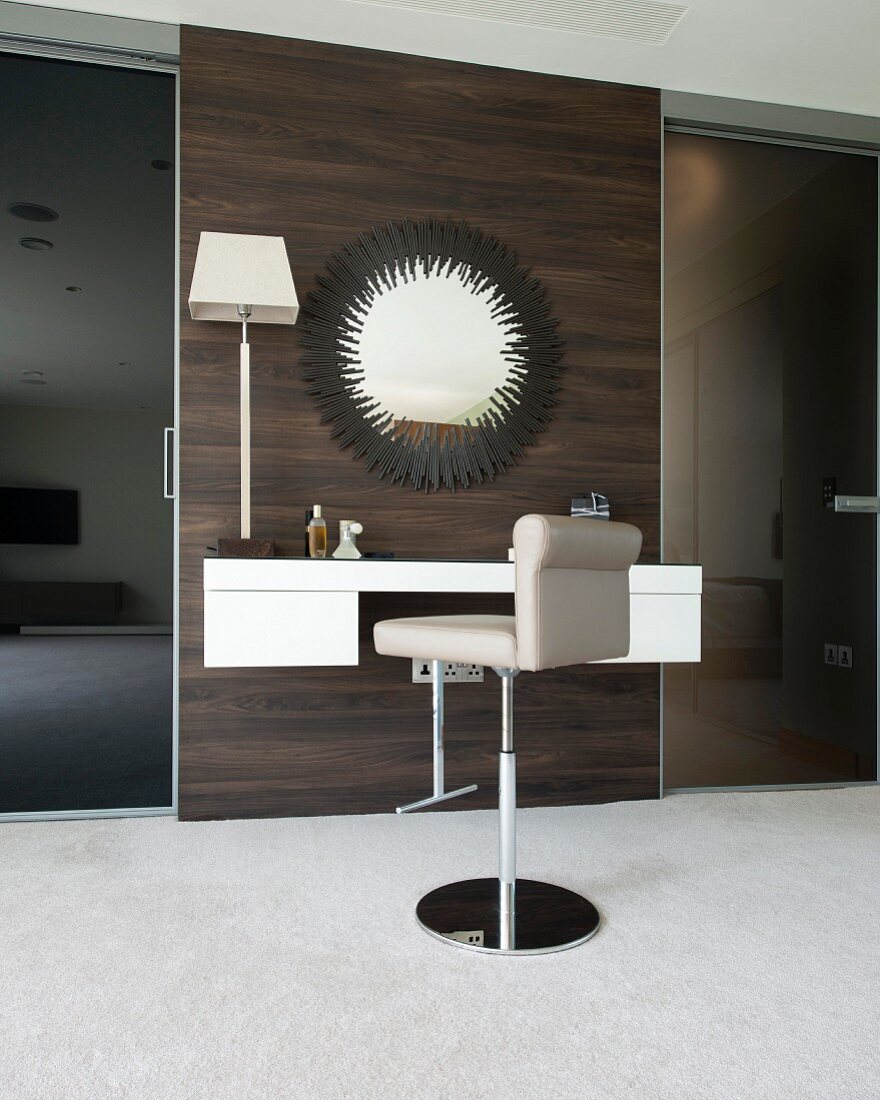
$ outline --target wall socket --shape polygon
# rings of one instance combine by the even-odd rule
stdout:
[[[444,684],[454,682],[484,682],[484,667],[473,664],[448,662],[444,664]],[[412,683],[433,683],[432,663],[419,659],[412,659]]]
[[[843,668],[853,668],[853,650],[851,646],[832,643],[824,643],[824,662],[826,665]]]

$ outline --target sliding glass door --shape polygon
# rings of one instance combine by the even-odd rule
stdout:
[[[873,156],[673,132],[666,135],[666,260],[664,400],[664,560],[701,562],[704,569],[702,662],[664,671],[664,786],[674,788],[824,783],[875,779],[877,739],[877,159]]]
[[[0,358],[0,814],[83,813],[172,807],[173,703],[174,504],[169,465],[174,420],[175,262],[175,79],[172,74],[0,53],[0,124],[4,241]]]

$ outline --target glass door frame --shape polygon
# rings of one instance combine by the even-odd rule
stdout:
[[[870,144],[860,145],[849,140],[839,141],[832,134],[813,139],[780,131],[756,130],[744,125],[741,129],[725,124],[716,126],[705,121],[689,122],[678,117],[670,117],[664,109],[661,113],[661,262],[660,327],[661,385],[660,482],[661,486],[660,531],[661,561],[664,547],[664,482],[665,464],[663,400],[666,375],[666,345],[665,284],[666,280],[665,213],[665,151],[667,133],[681,133],[712,138],[812,149],[873,158],[877,178],[878,231],[877,248],[877,344],[875,350],[875,382],[876,386],[875,435],[876,490],[880,493],[880,149]],[[875,711],[878,777],[873,780],[847,780],[813,783],[769,784],[700,787],[665,787],[665,710],[663,665],[660,666],[660,767],[659,798],[669,794],[817,789],[830,789],[861,786],[876,786],[880,781],[880,514],[875,519],[875,642],[877,646],[878,667],[875,671]]]
[[[179,741],[179,519],[180,505],[179,478],[180,366],[179,360],[180,290],[180,71],[179,56],[141,49],[135,42],[129,48],[97,45],[90,41],[61,40],[0,32],[0,53],[72,61],[168,74],[173,77],[175,86],[174,133],[175,160],[174,169],[174,304],[173,421],[172,472],[173,494],[172,717],[171,804],[166,806],[146,807],[122,807],[110,809],[0,813],[0,822],[135,817],[178,816]],[[84,20],[84,25],[95,26],[96,19],[100,24],[131,27],[131,34],[148,25],[138,21],[59,11],[48,7],[36,13],[48,16],[56,13]]]

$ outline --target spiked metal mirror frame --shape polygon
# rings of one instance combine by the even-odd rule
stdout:
[[[544,288],[500,241],[460,222],[425,219],[377,226],[333,254],[299,315],[304,376],[324,422],[333,423],[331,436],[381,476],[426,491],[481,483],[513,464],[552,418],[562,347]]]

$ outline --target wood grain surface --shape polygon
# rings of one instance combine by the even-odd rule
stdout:
[[[320,421],[301,378],[296,327],[252,325],[253,536],[276,538],[278,554],[302,554],[303,509],[320,502],[335,547],[340,517],[363,522],[360,548],[413,556],[506,558],[515,519],[527,512],[568,513],[570,498],[593,488],[609,495],[614,518],[638,524],[646,536],[642,562],[659,560],[660,113],[656,91],[241,33],[183,27],[181,45],[181,596],[180,813],[181,818],[382,812],[430,792],[430,689],[411,684],[408,663],[374,654],[369,633],[374,620],[401,615],[512,610],[509,597],[362,596],[361,664],[357,668],[208,670],[202,665],[202,562],[207,544],[239,534],[238,331],[235,325],[189,321],[186,299],[200,230],[284,235],[299,296],[304,299],[330,252],[372,226],[405,217],[458,217],[499,238],[545,282],[565,347],[557,416],[516,467],[481,487],[427,495],[384,483],[338,447]],[[578,667],[516,679],[516,714],[523,805],[582,803],[657,796],[659,760],[659,670],[655,667]],[[488,669],[485,683],[453,685],[447,691],[448,784],[481,783],[478,794],[448,805],[453,810],[493,805],[500,716],[500,683]]]

